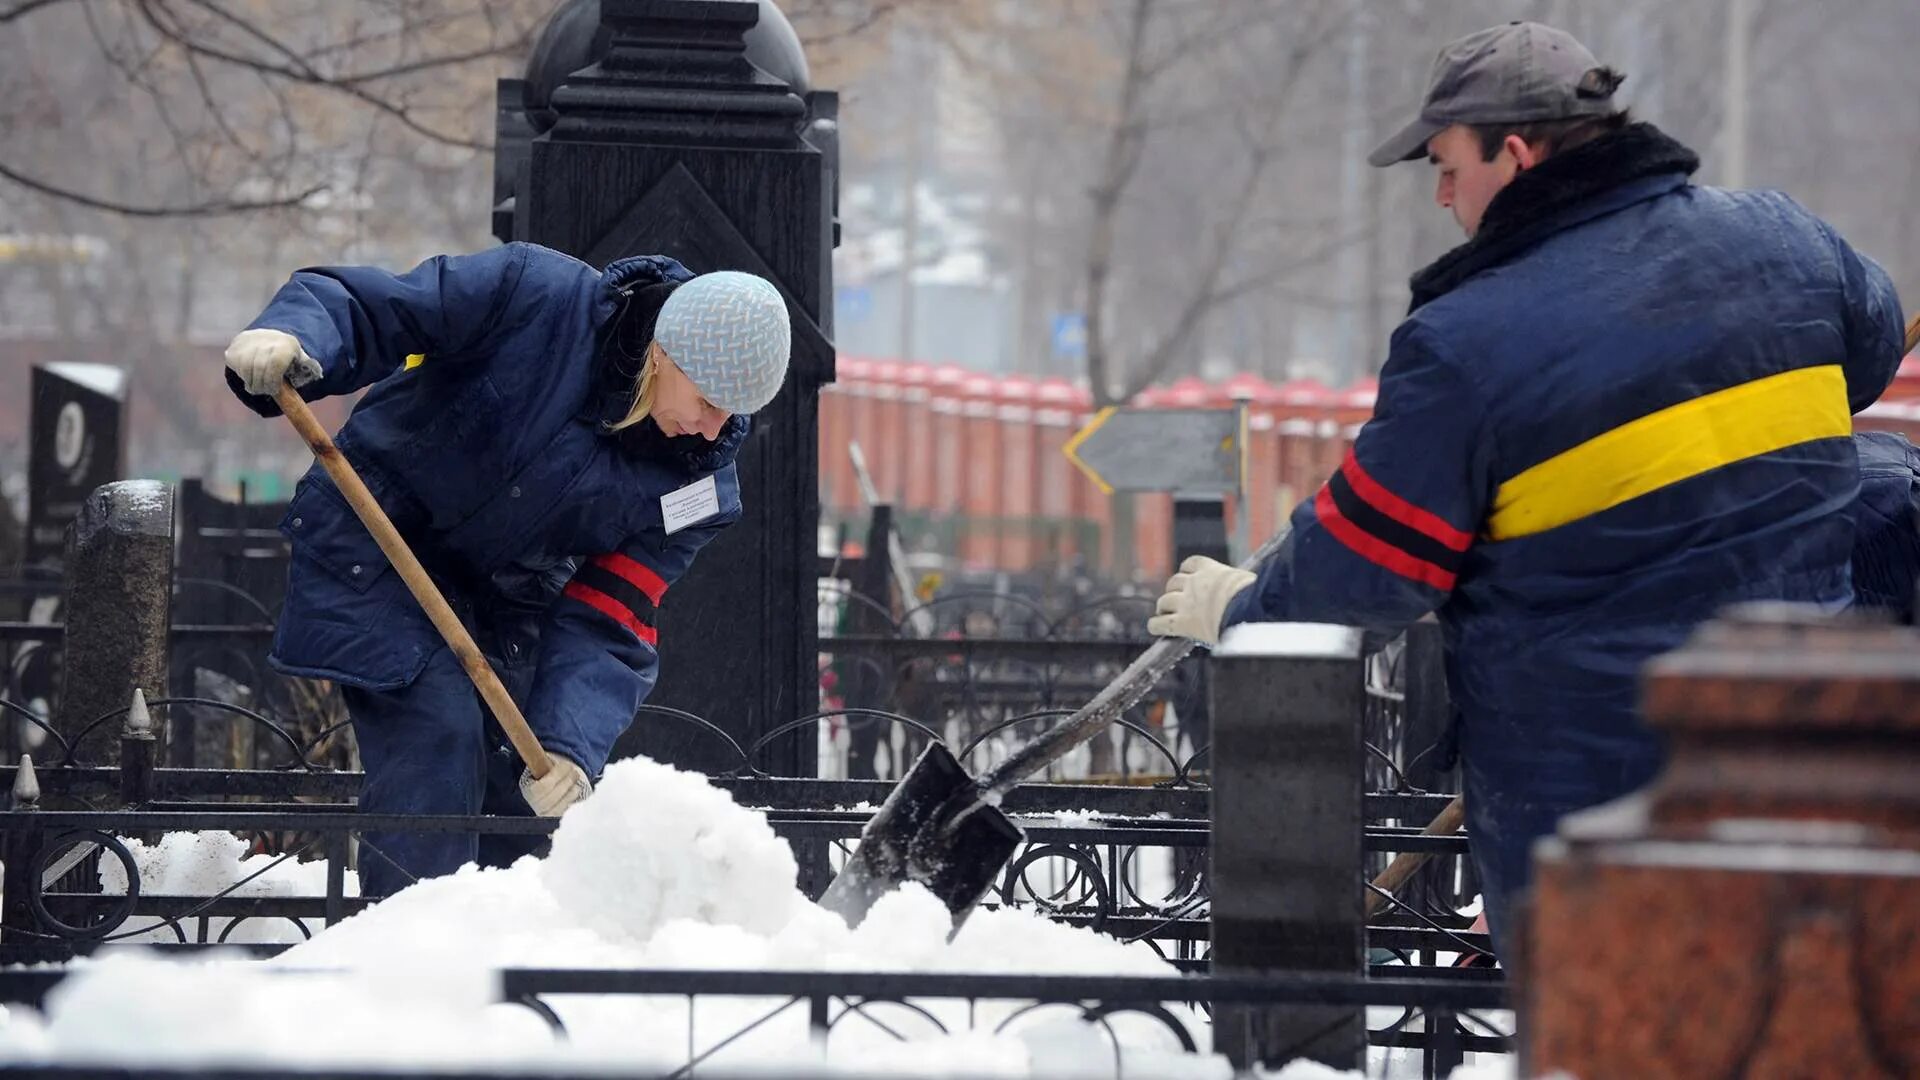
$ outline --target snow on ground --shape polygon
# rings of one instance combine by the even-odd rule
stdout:
[[[237,897],[309,897],[325,895],[326,867],[325,862],[303,862],[266,855],[247,855],[247,843],[231,833],[170,833],[151,845],[134,838],[122,838],[137,867],[142,896],[210,896],[226,891]],[[240,944],[289,944],[303,940],[323,924],[315,923],[303,928],[296,920],[208,918],[207,940]],[[137,919],[122,929],[127,943],[176,942],[182,938],[160,919]],[[100,883],[104,895],[125,895],[128,875],[120,860],[107,853],[100,858]],[[358,896],[357,874],[348,870],[345,876],[345,895]],[[198,931],[198,919],[184,921],[190,936]]]
[[[612,1068],[669,1070],[685,1062],[687,1049],[710,1050],[784,1004],[780,999],[574,995],[548,999],[568,1030],[560,1039],[528,1008],[497,1003],[493,969],[504,967],[692,968],[1170,975],[1174,970],[1144,945],[1129,945],[1018,910],[979,911],[951,939],[944,905],[917,886],[884,898],[856,930],[812,903],[797,889],[794,857],[761,814],[740,807],[702,777],[636,758],[611,765],[597,794],[565,815],[548,858],[422,882],[266,962],[224,958],[179,963],[134,953],[81,962],[48,999],[46,1014],[11,1009],[0,1024],[0,1064],[51,1061],[194,1066],[296,1062],[306,1067]],[[1193,1009],[1169,1005],[1202,1044],[1203,1054],[1185,1055],[1161,1023],[1124,1012],[1090,1025],[1062,1006],[1029,1010],[1013,1002],[922,1002],[919,1009],[878,1003],[836,1025],[823,1045],[808,1030],[805,1003],[793,1004],[714,1053],[715,1067],[822,1067],[907,1076],[1112,1076],[1118,1063],[1130,1077],[1227,1078],[1225,1059],[1204,1053],[1208,1026]],[[237,880],[256,867],[238,840],[172,837],[138,851],[143,891],[168,892]],[[270,892],[317,892],[323,868],[290,865],[247,886]],[[1298,1064],[1276,1074],[1289,1080],[1338,1074]]]

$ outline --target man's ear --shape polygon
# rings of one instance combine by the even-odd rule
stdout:
[[[1517,164],[1518,171],[1525,171],[1537,165],[1545,156],[1540,150],[1528,143],[1517,134],[1508,134],[1504,139],[1502,148],[1512,156]]]

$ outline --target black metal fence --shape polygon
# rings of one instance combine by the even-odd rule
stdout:
[[[685,1061],[676,1068],[633,1074],[656,1077],[716,1076],[706,1061],[749,1032],[783,1017],[804,1013],[808,1027],[830,1050],[836,1030],[867,1025],[900,1040],[966,1031],[1005,1033],[1032,1019],[1065,1014],[1102,1028],[1112,1041],[1115,1077],[1130,1076],[1110,1021],[1122,1016],[1143,1018],[1165,1029],[1167,1045],[1191,1052],[1208,1042],[1193,1021],[1210,1015],[1216,1005],[1358,1005],[1401,1009],[1402,1020],[1372,1036],[1375,1046],[1426,1049],[1435,1059],[1459,1061],[1468,1052],[1504,1052],[1506,1038],[1486,1032],[1481,1015],[1504,1007],[1504,989],[1489,982],[1461,981],[1445,985],[1388,975],[1368,978],[1301,975],[1235,976],[1051,976],[801,971],[511,969],[501,972],[499,1000],[526,1006],[564,1037],[565,1025],[546,999],[558,995],[673,997],[687,1002],[688,1042]],[[765,1008],[755,1020],[721,1036],[695,1040],[694,1018],[701,999],[750,999]],[[36,1004],[65,977],[62,972],[41,970],[0,972],[0,1002]],[[386,1074],[302,1070],[300,1075],[369,1076]],[[276,1073],[236,1071],[211,1075],[262,1076]],[[430,1075],[502,1075],[491,1070],[481,1073],[436,1072]],[[799,1079],[809,1073],[783,1070],[779,1075]],[[95,1075],[74,1069],[47,1075]],[[299,972],[284,972],[275,977],[300,978]],[[1003,1006],[987,1014],[984,1003]],[[151,1075],[179,1075],[154,1069]]]
[[[70,743],[51,733],[46,766],[32,768],[39,796],[0,816],[7,876],[0,928],[0,962],[56,960],[128,941],[154,942],[173,950],[265,937],[243,948],[269,955],[364,906],[345,888],[356,842],[364,830],[395,827],[537,834],[553,826],[539,819],[463,818],[384,820],[352,811],[358,775],[313,760],[313,747],[264,714],[230,704],[164,698],[150,704],[156,719],[183,707],[255,729],[281,760],[267,768],[178,768],[163,763],[163,744],[127,727],[126,712],[102,716]],[[990,903],[1035,906],[1054,918],[1149,946],[1195,980],[1181,983],[1182,1000],[1206,1004],[1239,982],[1207,981],[1209,927],[1205,853],[1209,832],[1205,773],[1189,758],[1170,780],[1147,784],[1031,784],[1015,790],[1005,808],[1025,824],[1029,840],[1003,875]],[[1399,1018],[1369,1034],[1374,1044],[1423,1052],[1430,1073],[1441,1076],[1465,1052],[1504,1048],[1501,1018],[1483,1015],[1505,1001],[1497,970],[1447,967],[1444,957],[1487,948],[1451,911],[1407,906],[1373,921],[1368,936],[1375,960],[1368,979],[1299,984],[1402,1009]],[[838,858],[888,791],[888,782],[769,777],[753,767],[752,748],[740,748],[739,766],[714,780],[744,805],[765,808],[771,825],[802,854],[803,888],[816,897]],[[139,871],[123,837],[153,837],[173,831],[220,831],[244,836],[252,852],[325,865],[325,888],[316,896],[248,896],[244,879],[210,896],[153,896],[138,890]],[[909,996],[969,1001],[991,989],[994,997],[1067,1004],[1089,1015],[1156,1004],[1128,997],[1141,989],[1123,980],[1014,979],[989,989],[930,975]],[[1417,838],[1409,834],[1446,802],[1447,795],[1401,789],[1369,793],[1365,842],[1370,851],[1429,850],[1455,861],[1464,843],[1459,837]],[[856,978],[824,973],[788,995],[830,1025],[881,996]],[[749,972],[689,985],[689,994],[779,995]],[[678,986],[668,975],[635,972],[628,986]],[[109,895],[101,889],[102,866],[129,888]],[[23,796],[20,767],[0,768],[0,778]],[[698,718],[659,713],[654,720],[703,724]],[[908,727],[918,739],[939,737],[928,727]],[[248,933],[265,923],[281,928],[279,934]]]
[[[61,959],[135,940],[186,951],[225,942],[270,955],[363,907],[345,884],[367,829],[543,833],[551,822],[505,818],[377,819],[353,809],[359,781],[349,727],[331,686],[276,676],[265,665],[274,605],[219,581],[180,577],[176,610],[235,622],[180,622],[171,634],[173,686],[191,691],[152,701],[153,735],[128,729],[125,708],[63,733],[46,722],[63,629],[56,620],[0,622],[0,653],[8,660],[1,692],[0,782],[16,785],[16,807],[0,816],[6,872],[0,963]],[[1189,660],[1105,736],[1013,793],[1006,805],[1028,834],[988,903],[1035,907],[1053,918],[1151,947],[1189,977],[1175,987],[1128,980],[1016,978],[990,985],[942,975],[885,986],[842,974],[612,972],[589,992],[782,997],[828,1029],[875,1001],[1011,999],[1069,1005],[1092,1017],[1174,1001],[1354,1001],[1402,1009],[1397,1020],[1369,1032],[1373,1044],[1423,1052],[1428,1075],[1444,1075],[1464,1052],[1504,1048],[1503,1020],[1483,1015],[1505,1002],[1498,969],[1451,967],[1450,957],[1489,949],[1456,911],[1476,892],[1460,838],[1416,835],[1450,798],[1437,636],[1429,625],[1400,640],[1371,642],[1365,702],[1367,875],[1399,851],[1424,850],[1437,856],[1367,930],[1373,968],[1365,979],[1213,978],[1209,973],[1209,672],[1204,658]],[[644,706],[635,724],[682,724],[719,748],[726,763],[712,777],[744,805],[760,808],[800,857],[802,889],[816,898],[895,776],[933,739],[979,770],[1068,714],[1138,655],[1151,597],[1130,594],[1060,605],[1008,594],[956,593],[902,613],[831,579],[822,583],[821,707],[744,742],[699,715]],[[277,867],[299,861],[325,867],[311,896],[251,896],[245,880],[206,896],[148,896],[126,839],[176,831],[231,832]],[[821,777],[773,777],[766,766],[781,739],[818,739]],[[38,797],[24,798],[18,760],[31,750]],[[38,984],[0,977],[0,996],[21,997]],[[532,1008],[548,974],[521,973]],[[234,527],[235,544],[261,543],[258,527]]]

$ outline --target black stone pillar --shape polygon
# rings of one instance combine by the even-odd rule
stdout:
[[[793,358],[785,390],[761,415],[738,463],[746,517],[711,543],[666,600],[659,617],[662,675],[650,701],[708,718],[746,747],[774,727],[818,709],[816,608],[817,392],[831,378],[832,95],[807,94],[797,39],[773,6],[748,0],[603,0],[599,25],[605,51],[592,64],[565,76],[546,103],[552,125],[529,143],[524,171],[512,186],[514,236],[565,251],[597,266],[641,252],[672,255],[697,273],[734,268],[764,276],[783,291],[793,320]],[[708,771],[731,764],[730,755],[693,728],[646,714],[615,753],[638,753]],[[784,738],[757,759],[761,767],[780,775],[813,775],[817,746],[810,730]]]
[[[121,481],[100,487],[83,502],[67,536],[64,655],[61,690],[53,719],[54,727],[70,740],[90,721],[127,706],[133,689],[143,690],[149,699],[166,696],[174,546],[174,497],[170,486],[154,481]]]
[[[1252,626],[1235,630],[1211,661],[1213,694],[1211,767],[1212,965],[1214,973],[1306,972],[1363,976],[1366,968],[1362,884],[1363,745],[1361,731],[1364,686],[1359,630],[1326,626]],[[1362,1067],[1367,1034],[1360,1006],[1219,1006],[1215,1018],[1215,1046],[1241,1070],[1257,1064],[1277,1069],[1296,1057],[1308,1057],[1338,1069]]]
[[[1222,562],[1231,563],[1225,517],[1225,504],[1221,499],[1189,498],[1176,496],[1173,502],[1172,533],[1175,567],[1191,555],[1202,555]]]

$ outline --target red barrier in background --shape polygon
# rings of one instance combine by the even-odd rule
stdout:
[[[909,549],[935,544],[971,568],[1019,571],[1078,560],[1152,580],[1171,572],[1171,499],[1161,494],[1134,497],[1134,567],[1115,569],[1110,497],[1067,461],[1060,448],[1093,414],[1087,389],[1067,379],[989,374],[955,367],[841,356],[837,382],[823,388],[820,417],[823,514],[845,518],[866,514],[845,449],[850,438],[861,443],[880,493],[906,521],[923,521],[923,536],[909,532]],[[1141,393],[1132,404],[1143,407],[1226,407],[1241,399],[1249,404],[1245,506],[1254,541],[1267,537],[1335,470],[1373,408],[1378,382],[1368,378],[1339,390],[1305,379],[1276,384],[1246,372],[1215,384],[1191,376]],[[1920,358],[1909,357],[1881,401],[1855,418],[1859,430],[1894,430],[1920,442]],[[1230,521],[1243,511],[1230,501]]]

